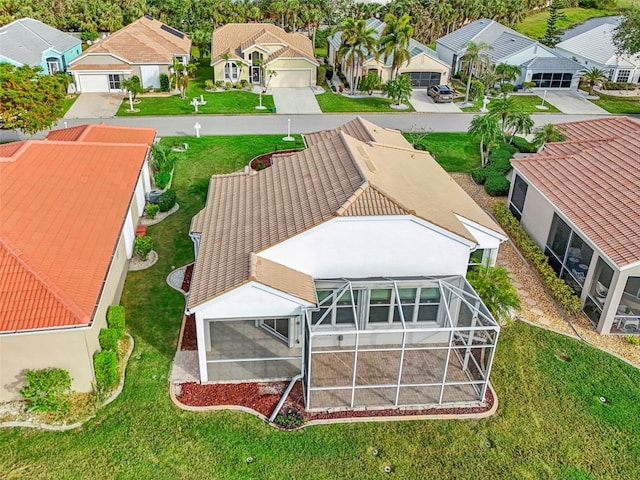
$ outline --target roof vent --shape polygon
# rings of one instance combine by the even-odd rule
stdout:
[[[366,165],[368,170],[373,173],[378,173],[378,171],[376,165],[371,161],[372,160],[367,158],[365,161],[365,165]]]

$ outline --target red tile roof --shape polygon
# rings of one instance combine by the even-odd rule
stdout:
[[[640,123],[626,117],[608,117],[601,119],[561,124],[567,139],[562,142],[547,144],[540,154],[511,162],[515,169],[544,194],[558,209],[614,262],[620,267],[640,261]]]
[[[0,147],[0,196],[2,203],[0,216],[0,332],[6,332],[85,325],[91,323],[102,289],[149,145],[143,134],[136,144],[97,143],[78,141],[27,141],[12,152],[8,146]]]
[[[115,143],[124,144],[128,143],[145,144],[152,144],[156,136],[156,130],[152,128],[134,127],[123,127],[104,124],[104,122],[99,124],[92,124],[56,130],[49,132],[46,138],[48,140],[85,142],[110,143]]]

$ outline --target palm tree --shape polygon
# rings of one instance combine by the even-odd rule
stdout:
[[[388,82],[382,88],[384,93],[393,100],[396,105],[406,104],[413,90],[411,82],[411,78],[407,75],[404,74],[399,76],[395,79]]]
[[[489,116],[495,117],[500,120],[500,125],[503,132],[508,124],[508,119],[516,112],[518,111],[518,106],[513,98],[504,95],[499,98],[492,101],[490,105],[490,111],[488,115]]]
[[[184,99],[189,79],[188,78],[188,74],[186,66],[182,62],[179,58],[174,58],[173,62],[169,68],[170,74],[170,83],[172,87],[178,89],[180,93],[181,98]]]
[[[390,13],[383,18],[386,25],[379,40],[380,52],[386,58],[392,55],[392,79],[396,78],[400,67],[411,58],[408,48],[411,39],[413,35],[413,28],[409,23],[410,19],[409,15],[405,13],[399,18]]]
[[[337,52],[337,60],[345,60],[347,66],[350,70],[351,83],[351,94],[354,93],[357,81],[360,75],[360,64],[368,52],[372,52],[377,59],[378,53],[376,49],[376,30],[367,26],[365,20],[355,20],[351,17],[347,17],[333,32],[341,34],[341,45]]]
[[[586,82],[589,88],[589,95],[593,95],[595,85],[602,81],[608,80],[608,77],[604,70],[600,69],[596,67],[592,67],[581,72],[581,81]]]
[[[482,167],[486,167],[488,156],[490,151],[498,142],[502,138],[502,133],[498,123],[497,117],[488,115],[476,115],[471,122],[468,132],[471,136],[480,140],[480,150]]]
[[[490,44],[483,42],[476,44],[475,42],[469,41],[464,46],[466,50],[460,59],[460,60],[465,67],[465,70],[468,76],[464,104],[468,103],[471,83],[471,79],[474,73],[478,75],[480,74],[484,64],[488,65],[490,64],[490,60],[486,52],[494,49]]]
[[[512,143],[513,137],[518,134],[522,134],[529,135],[533,131],[534,123],[532,119],[530,114],[521,109],[517,110],[507,117],[506,121],[506,125],[507,129],[513,129],[511,138],[509,143]]]
[[[510,309],[520,309],[520,300],[516,290],[509,277],[509,272],[505,267],[501,267],[485,265],[481,265],[469,270],[467,274],[467,279],[491,313],[498,321],[507,321],[511,318]]]
[[[536,128],[534,132],[534,137],[532,143],[540,149],[544,144],[552,142],[561,142],[566,138],[564,134],[561,129],[555,126],[551,123],[548,123],[543,126]]]
[[[499,76],[501,84],[504,83],[509,83],[516,79],[521,73],[521,69],[519,66],[502,63],[495,67],[495,71]]]

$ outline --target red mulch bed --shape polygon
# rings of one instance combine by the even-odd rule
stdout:
[[[190,406],[239,405],[253,409],[266,417],[270,416],[289,382],[280,382],[260,383],[254,382],[235,384],[215,384],[203,385],[193,382],[182,384],[182,393],[177,398],[180,403]],[[485,412],[491,409],[494,403],[494,398],[491,390],[487,389],[485,405],[475,407],[429,408],[410,410],[397,409],[365,410],[326,412],[309,412],[304,409],[304,401],[302,383],[297,382],[283,406],[281,412],[293,407],[301,411],[306,421],[372,417],[431,415],[452,415],[477,414]]]
[[[185,324],[182,337],[180,346],[180,350],[197,350],[197,338],[196,333],[195,314],[190,314],[185,319]]]
[[[191,277],[192,279],[194,265],[190,263],[186,268],[181,289],[186,293],[190,292]]]
[[[262,169],[258,167],[260,164],[264,165],[264,168],[271,166],[271,157],[275,154],[280,154],[293,153],[299,150],[297,149],[292,149],[290,150],[284,150],[280,151],[272,152],[258,156],[251,160],[250,164],[250,168],[257,171]]]

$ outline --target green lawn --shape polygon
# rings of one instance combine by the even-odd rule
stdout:
[[[479,141],[473,139],[465,132],[456,132],[452,133],[438,132],[433,132],[428,134],[418,142],[424,146],[444,169],[450,172],[465,172],[469,173],[474,168],[480,166],[481,161],[479,147]],[[415,137],[420,134],[404,133],[405,137],[412,143]]]
[[[191,217],[202,207],[208,176],[240,169],[254,156],[282,146],[281,136],[163,138],[162,142],[189,143],[190,147],[177,163],[174,183],[181,209],[163,222],[148,228],[160,257],[158,263],[148,270],[128,274],[122,301],[127,310],[128,328],[137,343],[127,370],[126,385],[120,397],[75,432],[45,432],[28,429],[0,429],[0,478],[15,479],[232,479],[418,479],[427,477],[442,479],[553,479],[640,478],[640,371],[611,356],[563,336],[518,323],[502,329],[492,379],[500,402],[496,416],[482,420],[421,421],[381,423],[362,423],[315,426],[288,433],[275,430],[253,416],[235,412],[192,413],[176,409],[167,395],[167,377],[176,346],[184,303],[183,296],[166,285],[165,278],[171,270],[192,260],[192,245],[187,235]],[[385,463],[394,466],[391,476],[382,472]],[[381,453],[372,456],[373,447]],[[245,462],[250,455],[255,462]]]
[[[513,95],[514,102],[522,108],[526,113],[556,113],[561,111],[558,108],[546,101],[545,104],[549,109],[543,110],[536,108],[536,106],[542,104],[542,99],[536,95]],[[479,112],[483,103],[483,99],[479,99],[474,102],[474,106],[462,108],[462,111],[467,112]],[[491,102],[488,105],[489,111],[491,108]],[[463,101],[464,97],[460,100]],[[490,100],[494,100],[491,97]]]
[[[315,47],[314,50],[314,55],[317,57],[326,57],[328,54],[326,45],[322,47]]]
[[[326,113],[331,112],[406,112],[414,112],[413,107],[409,105],[409,108],[404,110],[397,110],[390,107],[392,102],[389,98],[383,97],[359,97],[353,98],[343,95],[334,93],[327,90],[324,94],[317,95],[316,98],[322,111]]]
[[[64,110],[63,116],[64,116],[75,102],[79,96],[80,95],[68,95],[63,101],[63,112]]]
[[[640,97],[619,97],[607,95],[597,92],[600,99],[590,101],[611,113],[618,114],[640,114]]]
[[[602,10],[590,8],[571,7],[562,9],[566,19],[560,19],[557,23],[558,27],[563,31],[571,27],[579,24],[591,18],[618,14],[618,9],[606,10]],[[519,32],[533,39],[538,39],[545,34],[547,26],[546,24],[549,14],[549,10],[544,10],[533,13],[524,19],[515,29]]]
[[[274,105],[271,95],[262,95],[262,104],[268,108],[264,110],[256,110],[255,107],[259,105],[259,95],[248,91],[234,89],[220,92],[206,92],[204,85],[205,80],[213,78],[212,69],[209,65],[209,58],[204,58],[200,63],[196,75],[196,79],[191,80],[188,85],[185,99],[181,99],[180,95],[176,94],[169,97],[138,97],[142,101],[133,108],[141,110],[133,114],[126,111],[129,107],[129,99],[125,98],[117,113],[118,116],[169,115],[180,115],[195,114],[194,108],[190,103],[194,97],[203,96],[208,104],[199,106],[199,112],[206,114],[270,113]]]

